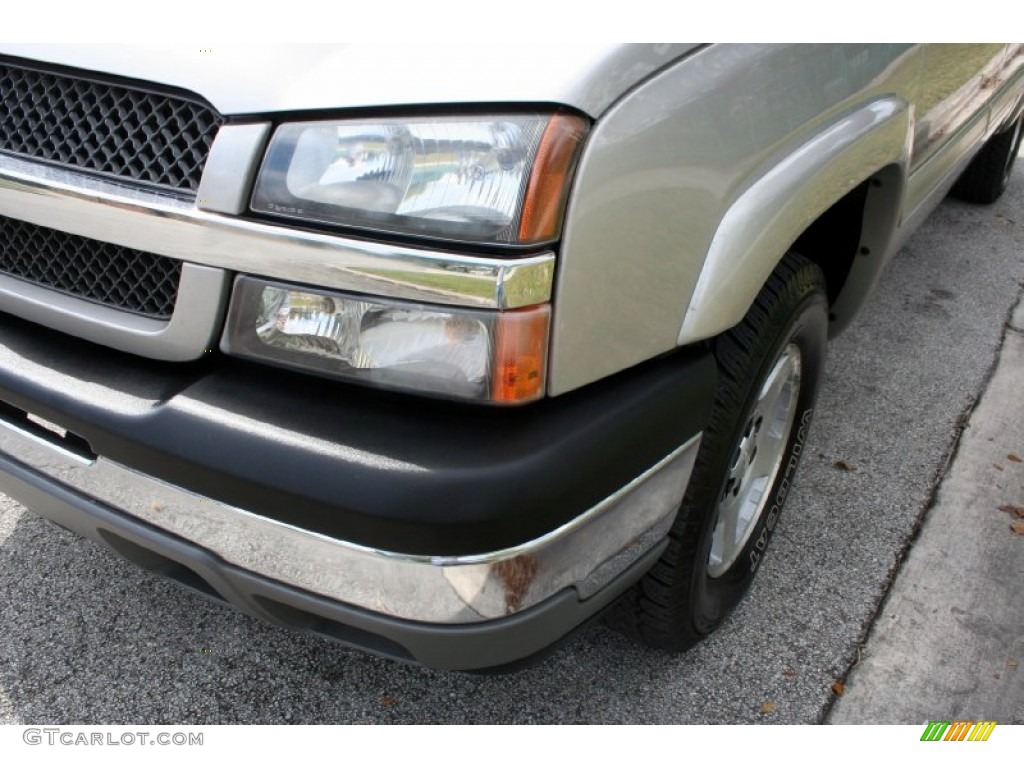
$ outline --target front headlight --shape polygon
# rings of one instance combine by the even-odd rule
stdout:
[[[552,241],[559,236],[568,185],[586,127],[585,120],[572,114],[532,114],[363,120],[287,123],[276,129],[260,170],[251,203],[252,211],[276,216],[351,227],[477,243],[528,245]]]
[[[550,309],[547,305],[501,312],[426,305],[345,294],[239,276],[236,280],[222,343],[223,351],[245,358],[389,388],[431,393],[445,397],[505,404],[525,403],[540,398],[544,392]]]

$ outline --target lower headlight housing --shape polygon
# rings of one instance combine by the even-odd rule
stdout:
[[[529,402],[544,393],[550,308],[546,305],[504,312],[441,307],[341,294],[240,276],[236,281],[221,349],[232,355],[393,389],[407,390],[453,398],[509,404]]]

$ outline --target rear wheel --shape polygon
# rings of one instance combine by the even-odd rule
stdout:
[[[675,650],[688,648],[717,627],[746,593],[761,562],[791,485],[807,432],[822,371],[826,341],[827,305],[823,274],[817,266],[797,254],[788,254],[776,269],[741,324],[714,340],[714,352],[719,368],[719,383],[710,423],[704,433],[694,471],[670,535],[670,543],[660,561],[615,608],[609,621],[653,646]]]
[[[1024,115],[1003,132],[992,136],[967,167],[950,191],[950,195],[969,202],[987,204],[994,202],[1000,197],[1007,187],[1015,161],[1020,150]]]

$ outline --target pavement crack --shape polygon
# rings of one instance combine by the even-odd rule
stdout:
[[[846,665],[838,679],[845,680],[861,659],[860,649],[868,644],[889,601],[893,586],[913,545],[917,542],[924,524],[931,510],[936,506],[941,485],[949,474],[950,468],[959,453],[964,432],[970,425],[971,416],[989,388],[1001,360],[1008,333],[1024,333],[1024,331],[1013,325],[1013,319],[1018,309],[1024,301],[1024,283],[1021,283],[1016,298],[1007,311],[999,341],[992,359],[975,393],[971,395],[956,419],[949,442],[935,472],[928,494],[914,523],[912,531],[897,554],[893,564],[886,575],[880,598],[872,614],[864,623],[855,645],[856,652],[851,651],[847,657]],[[819,724],[827,721],[838,697],[834,694],[825,703],[819,712]]]

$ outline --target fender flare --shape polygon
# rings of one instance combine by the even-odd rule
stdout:
[[[779,261],[804,230],[842,197],[886,166],[896,166],[904,170],[908,167],[912,137],[912,111],[906,101],[892,94],[855,107],[775,162],[734,200],[716,229],[678,335],[679,346],[714,337],[740,322]],[[898,222],[898,208],[902,193],[902,183],[881,228],[872,228],[878,256],[873,262],[873,271],[880,271]]]

